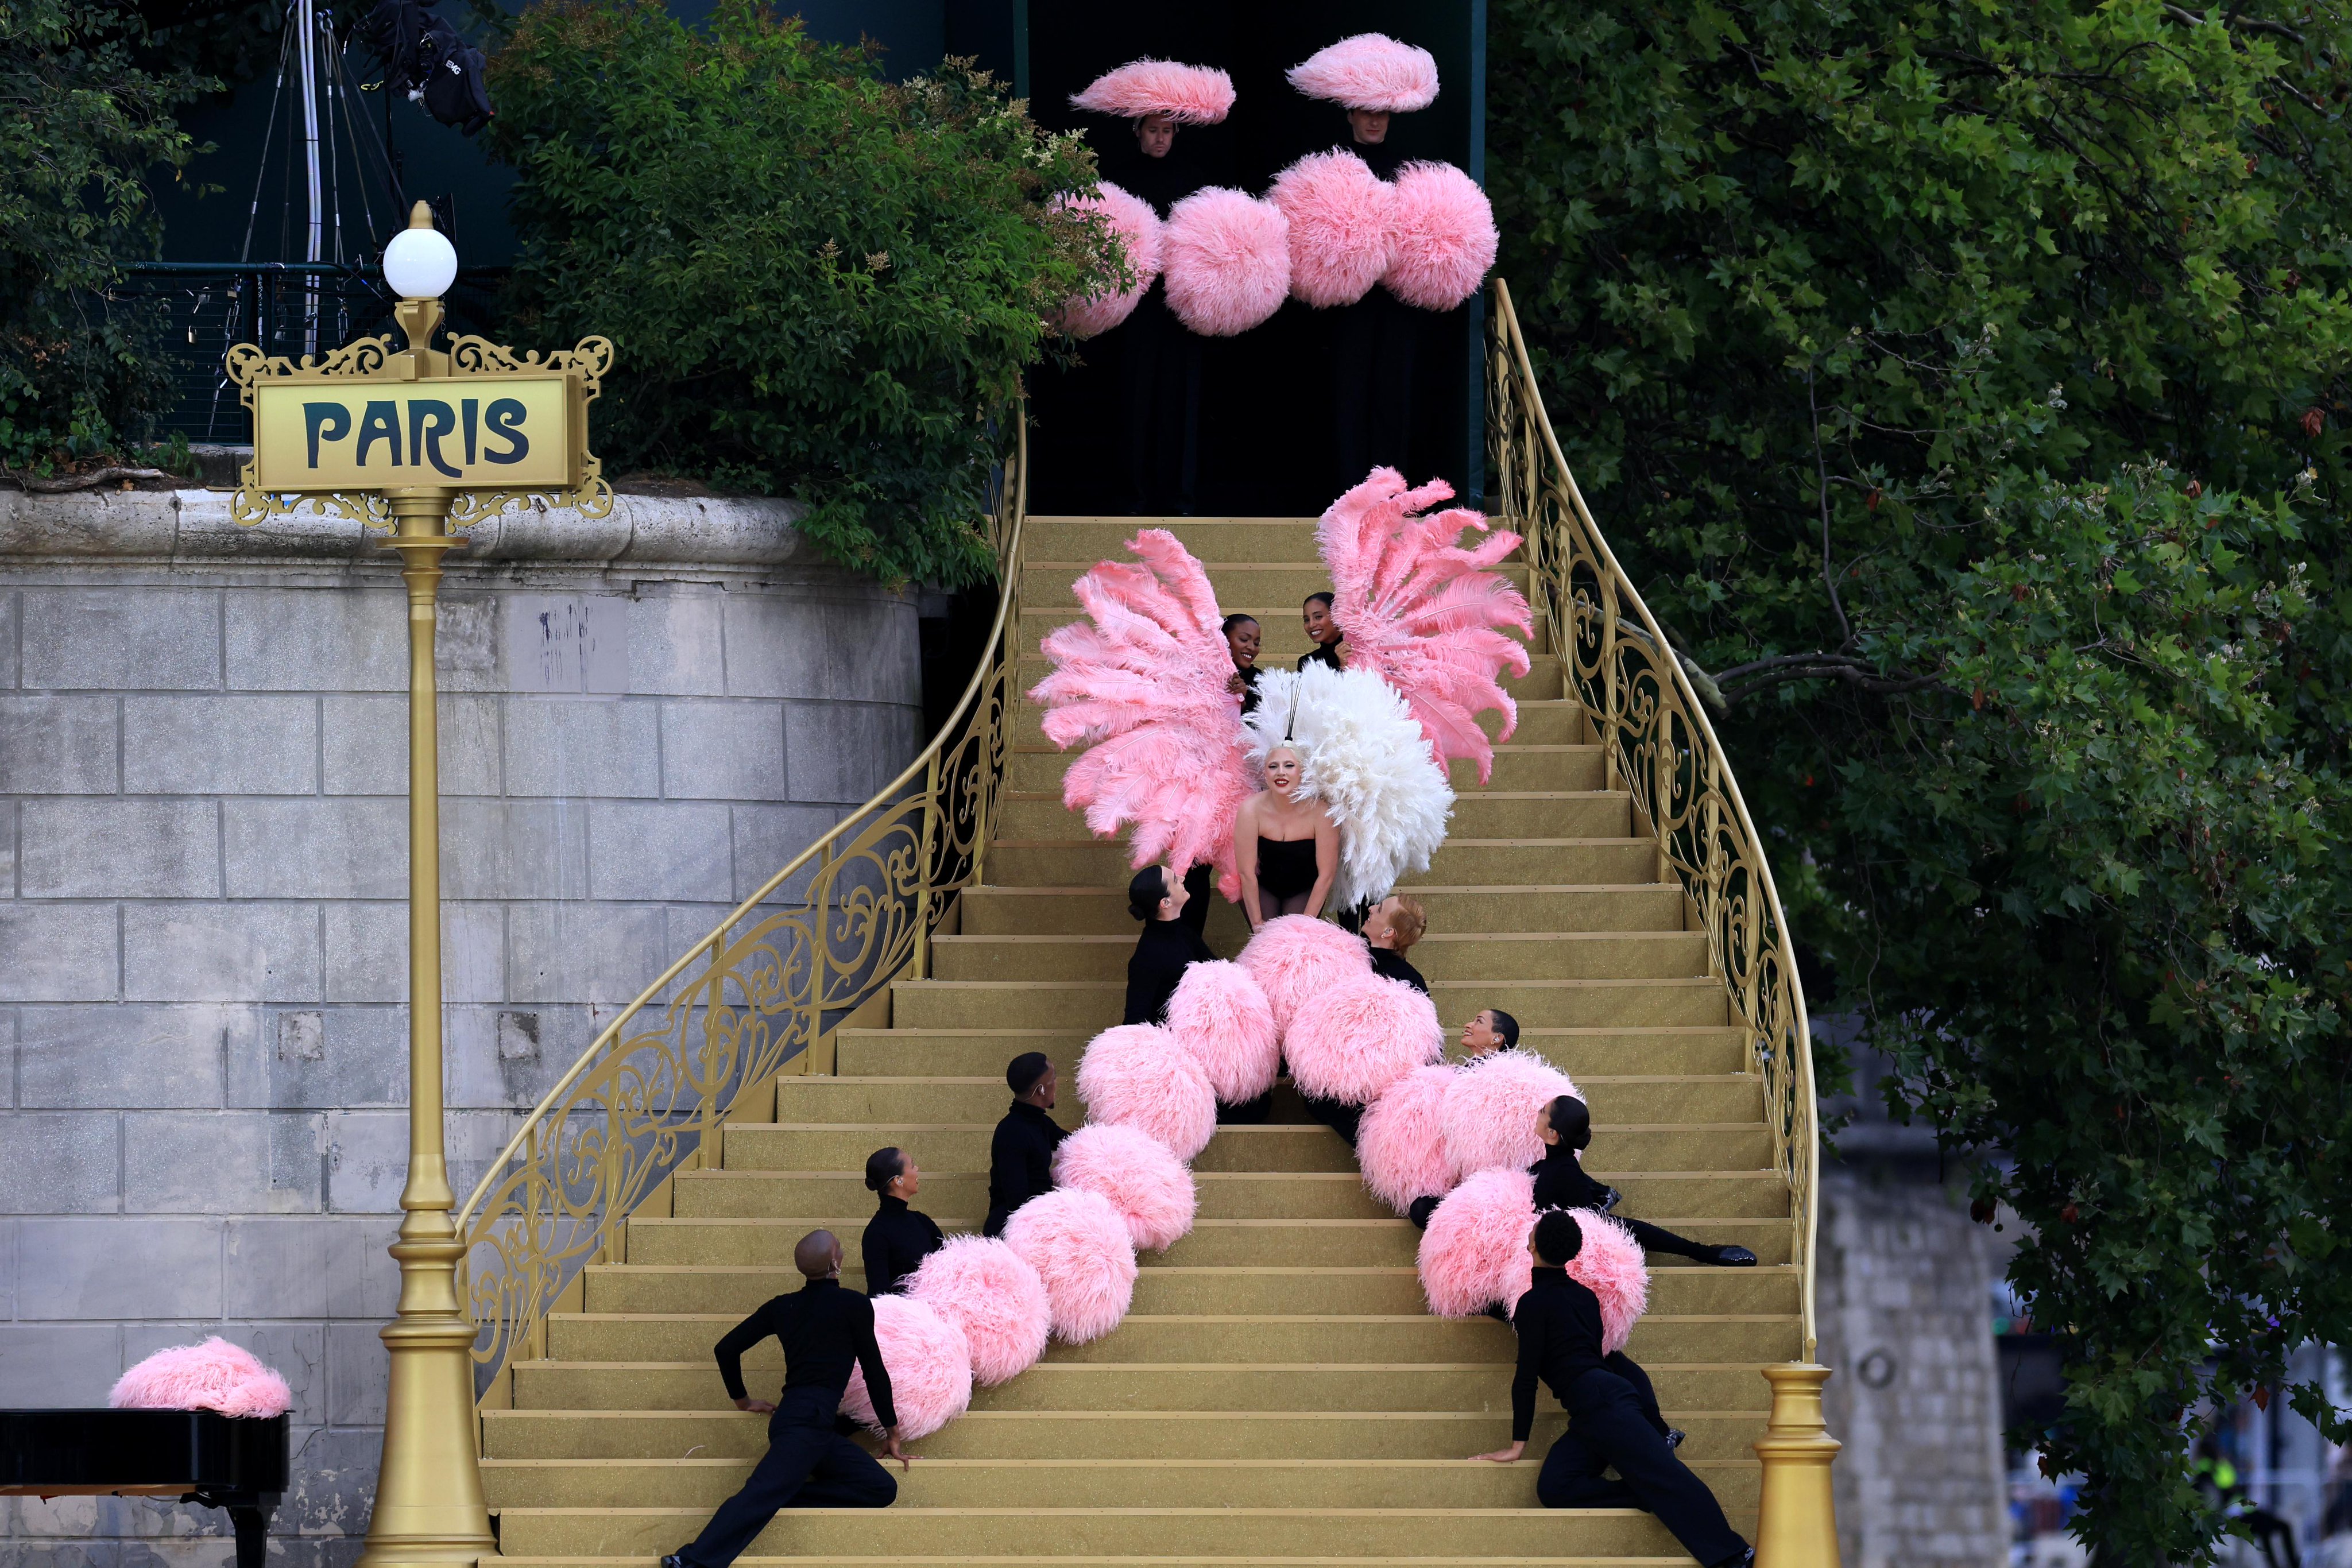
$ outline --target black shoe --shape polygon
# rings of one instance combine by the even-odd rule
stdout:
[[[689,1568],[681,1554],[673,1553],[659,1558],[658,1568]]]
[[[1441,1202],[1439,1197],[1426,1196],[1413,1200],[1408,1208],[1406,1218],[1418,1228],[1425,1230],[1432,1216]]]
[[[1686,1439],[1686,1433],[1681,1429],[1670,1428],[1664,1434],[1665,1443],[1670,1450],[1678,1449]]]
[[[1604,1189],[1604,1196],[1598,1207],[1598,1211],[1605,1214],[1612,1212],[1622,1199],[1622,1194],[1619,1189],[1611,1186]]]
[[[1756,1254],[1746,1247],[1734,1245],[1716,1247],[1709,1260],[1714,1266],[1733,1267],[1755,1266],[1758,1261]]]
[[[1756,1561],[1756,1549],[1748,1546],[1741,1552],[1723,1560],[1713,1568],[1752,1568]]]

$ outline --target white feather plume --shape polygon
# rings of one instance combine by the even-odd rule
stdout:
[[[1424,871],[1444,838],[1454,796],[1407,703],[1395,690],[1371,673],[1313,664],[1303,672],[1267,670],[1259,681],[1260,704],[1249,716],[1251,764],[1260,774],[1268,750],[1286,742],[1300,750],[1303,765],[1300,796],[1323,802],[1339,830],[1340,862],[1330,896],[1331,908],[1343,909],[1386,895],[1403,875]]]

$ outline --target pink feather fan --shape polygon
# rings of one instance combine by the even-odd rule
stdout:
[[[876,1338],[889,1381],[900,1437],[912,1440],[937,1432],[968,1409],[973,1383],[971,1351],[962,1328],[925,1301],[900,1295],[885,1295],[873,1298]],[[854,1364],[840,1403],[841,1411],[870,1429],[881,1430],[862,1369]]]
[[[1397,113],[1419,111],[1433,102],[1439,92],[1439,72],[1431,52],[1375,32],[1347,37],[1326,47],[1286,73],[1287,81],[1304,96],[1339,103],[1345,107]]]
[[[1446,1090],[1457,1070],[1443,1063],[1416,1068],[1383,1089],[1360,1119],[1356,1152],[1366,1188],[1401,1214],[1417,1198],[1443,1196],[1454,1186],[1461,1174],[1447,1156],[1441,1116]]]
[[[1535,1221],[1532,1178],[1523,1170],[1497,1169],[1475,1173],[1447,1196],[1432,1215],[1418,1249],[1419,1275],[1431,1312],[1442,1317],[1472,1317],[1498,1301],[1510,1309],[1528,1287],[1532,1264],[1527,1249]]]
[[[1163,1250],[1191,1231],[1197,1209],[1197,1190],[1192,1173],[1159,1140],[1138,1129],[1112,1124],[1093,1124],[1079,1129],[1062,1143],[1054,1155],[1053,1176],[1057,1186],[1094,1191],[1110,1201],[1125,1220],[1135,1247]]]
[[[1135,283],[1122,291],[1073,298],[1055,313],[1055,323],[1062,332],[1075,339],[1089,339],[1120,325],[1129,317],[1161,269],[1161,224],[1150,204],[1107,180],[1094,194],[1055,196],[1053,205],[1059,209],[1097,214],[1119,243]]]
[[[1215,1134],[1216,1100],[1202,1066],[1165,1027],[1143,1024],[1114,1026],[1095,1036],[1083,1052],[1076,1073],[1076,1088],[1092,1121],[1130,1127],[1159,1141],[1179,1161],[1191,1161]]]
[[[1315,992],[1297,1007],[1285,1038],[1285,1052],[1292,1080],[1302,1093],[1359,1105],[1370,1103],[1385,1089],[1417,1068],[1434,1062],[1443,1052],[1444,1034],[1430,998],[1404,982],[1366,973]]]
[[[1602,1321],[1602,1351],[1605,1355],[1625,1349],[1635,1323],[1646,1310],[1649,1278],[1644,1253],[1627,1228],[1613,1218],[1587,1210],[1574,1210],[1582,1236],[1580,1251],[1566,1267],[1566,1273],[1595,1292]]]
[[[1046,1347],[1052,1323],[1045,1286],[1036,1270],[1001,1239],[955,1235],[925,1260],[903,1287],[905,1295],[928,1304],[963,1332],[970,1352],[973,1379],[983,1387],[1007,1381],[1038,1361]]]
[[[1230,76],[1223,70],[1147,57],[1131,61],[1104,74],[1069,99],[1074,108],[1128,118],[1161,116],[1181,124],[1206,125],[1221,122],[1230,112],[1237,97]]]
[[[1530,667],[1526,647],[1505,630],[1530,633],[1533,621],[1527,599],[1494,567],[1518,548],[1520,537],[1505,529],[1489,532],[1486,517],[1465,507],[1424,516],[1424,509],[1454,493],[1443,480],[1411,489],[1398,471],[1384,466],[1335,501],[1318,522],[1318,547],[1334,585],[1333,616],[1346,631],[1346,664],[1376,674],[1402,695],[1439,758],[1475,758],[1482,785],[1491,778],[1494,747],[1475,716],[1487,708],[1502,712],[1501,739],[1516,729],[1517,706],[1498,683],[1503,673],[1524,676]],[[1456,544],[1465,528],[1488,534],[1472,549]]]
[[[1100,1337],[1118,1326],[1130,1306],[1138,1268],[1127,1222],[1107,1197],[1084,1189],[1063,1187],[1031,1199],[1012,1214],[1003,1238],[1039,1274],[1049,1301],[1053,1332],[1070,1343],[1083,1343]]]
[[[1370,953],[1362,941],[1332,924],[1305,915],[1284,915],[1269,920],[1251,937],[1236,959],[1257,984],[1267,1001],[1277,1028],[1286,1033],[1296,1009],[1313,993],[1356,976],[1370,974]]]
[[[1290,264],[1286,219],[1278,207],[1237,190],[1211,186],[1186,195],[1172,207],[1162,230],[1162,262],[1166,303],[1186,329],[1203,337],[1231,337],[1258,326],[1274,315],[1288,293]]]
[[[1281,172],[1266,197],[1287,219],[1291,295],[1318,309],[1352,304],[1362,298],[1388,270],[1393,256],[1391,225],[1395,191],[1353,152],[1335,150],[1307,155]]]
[[[1487,196],[1465,172],[1446,162],[1412,162],[1401,169],[1395,178],[1391,228],[1394,256],[1381,281],[1391,293],[1408,305],[1432,310],[1450,310],[1475,294],[1496,258],[1498,237]]]
[[[1543,1158],[1547,1148],[1534,1126],[1540,1111],[1559,1095],[1582,1096],[1568,1075],[1528,1051],[1500,1051],[1463,1066],[1448,1086],[1440,1115],[1448,1158],[1465,1174],[1494,1167],[1526,1168]]]
[[[1139,563],[1101,562],[1077,580],[1073,588],[1089,620],[1063,626],[1045,638],[1042,650],[1055,668],[1028,694],[1045,707],[1043,732],[1056,747],[1089,746],[1065,773],[1064,800],[1101,837],[1130,825],[1130,864],[1135,868],[1163,862],[1181,873],[1197,863],[1213,863],[1228,898],[1239,895],[1231,841],[1237,808],[1255,788],[1236,697],[1226,689],[1233,671],[1214,594],[1202,565],[1166,530],[1146,528],[1129,542]]]
[[[1201,1065],[1217,1100],[1237,1104],[1255,1098],[1272,1088],[1281,1065],[1279,1037],[1268,1000],[1247,970],[1234,963],[1214,960],[1189,964],[1166,1008],[1166,1028]]]
[[[214,1335],[197,1344],[168,1347],[144,1358],[123,1374],[111,1389],[108,1402],[113,1408],[207,1409],[233,1417],[268,1418],[286,1414],[292,1405],[290,1391],[284,1378],[244,1348]]]

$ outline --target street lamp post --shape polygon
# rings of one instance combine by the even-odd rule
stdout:
[[[247,344],[231,349],[226,364],[253,415],[255,449],[232,511],[246,525],[305,507],[392,530],[383,544],[402,556],[409,622],[409,1156],[398,1239],[390,1249],[402,1274],[396,1319],[381,1331],[391,1363],[382,1461],[362,1568],[468,1563],[497,1553],[479,1475],[471,1354],[478,1330],[457,1297],[457,1270],[465,1249],[454,1228],[444,1124],[436,690],[434,637],[442,556],[466,540],[451,531],[536,495],[604,517],[614,500],[585,441],[585,411],[611,359],[608,341],[590,338],[573,350],[521,359],[479,338],[458,338],[446,352],[431,347],[457,258],[421,201],[383,256],[385,280],[401,298],[394,314],[408,346],[395,352],[389,337],[364,340],[298,365]]]

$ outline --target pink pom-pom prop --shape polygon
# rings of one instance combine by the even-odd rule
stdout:
[[[1146,1024],[1113,1026],[1090,1041],[1080,1060],[1076,1076],[1077,1090],[1092,1121],[1130,1127],[1160,1142],[1178,1160],[1189,1162],[1207,1145],[1216,1129],[1216,1099],[1202,1065],[1167,1028]]]
[[[1495,261],[1499,241],[1486,193],[1459,168],[1443,162],[1413,162],[1402,168],[1395,178],[1392,214],[1393,258],[1381,281],[1403,303],[1430,310],[1451,310],[1475,294]]]
[[[1433,103],[1439,93],[1439,76],[1433,57],[1428,51],[1376,33],[1366,33],[1345,38],[1325,47],[1286,73],[1290,85],[1307,97],[1336,102],[1346,108],[1398,113],[1419,111]]]
[[[1420,1242],[1417,1269],[1431,1312],[1443,1317],[1460,1318],[1479,1314],[1496,1301],[1512,1309],[1528,1286],[1533,1263],[1527,1249],[1535,1223],[1532,1178],[1524,1170],[1486,1170],[1470,1176],[1438,1205]]]
[[[285,1379],[249,1352],[215,1335],[197,1344],[170,1347],[152,1354],[125,1372],[111,1388],[108,1403],[113,1408],[210,1410],[233,1417],[274,1418],[289,1411],[293,1399]]]
[[[1054,1159],[1053,1175],[1057,1186],[1094,1192],[1108,1200],[1124,1218],[1134,1247],[1163,1250],[1192,1230],[1197,1209],[1197,1189],[1190,1170],[1157,1139],[1131,1126],[1097,1124],[1081,1128],[1061,1143]]]
[[[1134,60],[1104,74],[1069,99],[1074,108],[1126,118],[1161,116],[1181,124],[1207,125],[1221,122],[1232,110],[1236,96],[1230,76],[1223,70],[1147,57]]]
[[[1303,915],[1285,915],[1267,921],[1248,941],[1236,960],[1249,973],[1266,999],[1278,1030],[1286,1035],[1295,1011],[1309,997],[1350,977],[1371,973],[1370,952],[1361,940],[1328,923]]]
[[[1219,960],[1193,963],[1187,967],[1168,1004],[1166,1028],[1201,1065],[1216,1099],[1230,1104],[1250,1101],[1272,1089],[1280,1067],[1280,1040],[1269,1002],[1248,971],[1234,963]]]
[[[1161,224],[1151,205],[1110,182],[1103,182],[1094,194],[1055,196],[1055,208],[1097,214],[1118,242],[1134,281],[1128,289],[1075,298],[1055,312],[1055,324],[1065,334],[1075,339],[1090,339],[1126,321],[1160,272]]]
[[[1646,1309],[1649,1277],[1644,1253],[1629,1230],[1612,1218],[1585,1210],[1574,1211],[1583,1238],[1579,1254],[1566,1265],[1566,1272],[1592,1291],[1598,1300],[1602,1321],[1602,1352],[1606,1355],[1624,1349],[1633,1327]]]
[[[1282,212],[1287,223],[1291,295],[1312,308],[1348,306],[1362,298],[1387,271],[1392,260],[1394,190],[1354,153],[1337,150],[1305,156],[1279,174],[1265,198]]]
[[[1535,1128],[1538,1114],[1555,1098],[1563,1094],[1582,1097],[1569,1076],[1528,1051],[1500,1051],[1461,1067],[1446,1092],[1441,1115],[1447,1156],[1458,1171],[1468,1173],[1496,1167],[1526,1168],[1543,1158],[1547,1148]]]
[[[1232,337],[1264,323],[1279,308],[1290,287],[1287,222],[1277,207],[1234,189],[1208,186],[1183,198],[1171,210],[1163,226],[1162,255],[1164,287],[1168,306],[1188,329],[1205,337]]]
[[[873,1299],[876,1339],[888,1376],[900,1437],[910,1440],[931,1435],[968,1409],[973,1383],[970,1347],[962,1330],[927,1302],[893,1293]],[[882,1431],[861,1367],[854,1364],[840,1403],[840,1410],[873,1431]]]
[[[1297,1008],[1284,1040],[1292,1080],[1302,1093],[1357,1105],[1370,1103],[1390,1084],[1442,1056],[1444,1036],[1430,998],[1408,984],[1374,975],[1359,975],[1311,995]]]
[[[1416,1068],[1382,1090],[1360,1119],[1356,1152],[1366,1188],[1401,1214],[1418,1198],[1441,1196],[1451,1190],[1461,1174],[1446,1155],[1441,1114],[1446,1090],[1456,1070],[1443,1063]]]
[[[923,1261],[903,1288],[906,1296],[926,1303],[963,1332],[970,1353],[973,1380],[984,1387],[1004,1382],[1033,1365],[1045,1351],[1051,1327],[1051,1312],[1045,1287],[1035,1270],[1003,1240],[960,1235],[952,1237]]]
[[[1138,1268],[1127,1221],[1108,1199],[1095,1192],[1064,1186],[1032,1199],[1016,1210],[1008,1221],[1003,1238],[1040,1276],[1050,1305],[1053,1332],[1069,1343],[1083,1343],[1103,1336],[1118,1325],[1129,1308]]]

